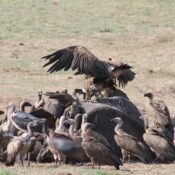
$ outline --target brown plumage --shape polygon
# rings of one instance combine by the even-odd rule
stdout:
[[[129,155],[129,163],[130,161],[130,157],[132,156],[136,157],[144,163],[148,163],[151,159],[147,150],[143,143],[140,141],[135,137],[127,133],[123,130],[121,128],[123,124],[123,120],[120,118],[118,117],[111,120],[112,121],[116,122],[117,124],[114,130],[115,131],[115,135],[114,138],[117,144],[121,149],[123,157],[123,163],[127,155],[128,157]]]
[[[20,136],[15,136],[10,142],[7,147],[6,160],[5,164],[7,165],[5,166],[13,166],[17,157],[18,154],[20,159],[20,160],[23,167],[23,161],[24,159],[27,155],[29,153],[34,149],[34,146],[36,142],[36,138],[34,136],[33,138],[33,133],[31,127],[36,126],[36,123],[30,122],[29,122],[27,126],[28,132],[26,133],[24,133]],[[30,153],[28,156],[28,165],[30,165]]]
[[[70,94],[61,92],[47,92],[43,95],[45,95],[52,99],[57,99],[62,105],[66,107],[70,105],[74,102],[77,102],[77,100],[73,98],[74,97]]]
[[[59,71],[63,69],[66,71],[66,70],[70,69],[78,71],[74,74],[84,74],[95,78],[112,79],[117,79],[119,83],[119,86],[125,87],[128,82],[133,80],[135,76],[135,73],[131,71],[132,67],[126,64],[120,63],[122,64],[117,64],[112,62],[108,62],[100,60],[86,48],[81,46],[69,46],[71,47],[64,48],[42,58],[48,60],[48,61],[44,66],[52,65],[51,66],[48,70],[50,73]]]
[[[83,159],[82,160],[82,164],[83,162],[83,160],[88,160],[88,159],[82,147],[82,141],[81,132],[78,131],[76,127],[77,123],[75,122],[78,122],[74,119],[68,119],[64,121],[64,125],[65,124],[71,125],[69,127],[69,133],[68,131],[70,138],[71,136],[71,140],[72,138],[76,144],[79,145],[80,150],[79,148],[80,155],[79,153],[80,157],[79,160]]]
[[[43,129],[45,134],[47,134],[47,142],[52,153],[54,157],[56,164],[57,164],[58,160],[60,165],[61,161],[68,161],[77,162],[75,161],[81,162],[83,161],[82,150],[81,144],[72,139],[68,134],[64,133],[57,133],[53,131],[47,132],[46,131],[47,126],[46,128],[46,123],[44,120],[44,127]]]
[[[119,169],[119,166],[123,164],[122,163],[119,158],[114,152],[112,148],[108,142],[105,137],[100,134],[99,133],[92,130],[93,124],[87,123],[86,122],[83,126],[82,133],[83,142],[82,140],[82,146],[86,154],[89,158],[91,161],[92,166],[93,168],[96,163],[100,168],[100,165],[110,165],[115,166],[116,169]]]
[[[108,97],[119,96],[124,97],[128,99],[127,95],[124,92],[117,88],[116,82],[112,79],[105,79],[107,80],[100,78],[89,78],[85,80],[85,88],[88,93],[89,97],[88,99],[90,99],[90,94],[92,97],[93,92],[100,92],[98,93],[104,96],[104,97]]]
[[[15,104],[11,103],[9,103],[7,107],[6,113],[7,117],[6,115],[6,120],[4,121],[0,127],[0,149],[1,147],[2,151],[5,151],[6,149],[8,144],[13,137],[15,133],[14,127],[13,126],[11,122],[11,118],[12,114],[15,110],[16,106],[15,108]]]
[[[168,108],[165,103],[164,101],[160,100],[154,100],[153,95],[152,93],[148,93],[144,94],[144,96],[149,98],[149,102],[151,114],[153,120],[155,125],[158,123],[159,124],[163,127],[165,127],[166,131],[167,131],[167,135],[169,138],[169,139],[173,141],[173,137],[174,133],[173,128],[171,123],[170,114]]]
[[[164,133],[165,133],[163,127],[159,125],[156,126],[158,127],[150,128],[146,129],[146,133],[144,133],[143,137],[148,146],[154,151],[158,159],[164,162],[170,162],[175,160],[175,146],[174,146],[172,141],[169,140]]]
[[[45,107],[44,106],[45,103],[43,97],[42,99],[43,92],[42,91],[38,91],[37,94],[37,98],[34,103],[34,108],[36,109],[41,107]]]

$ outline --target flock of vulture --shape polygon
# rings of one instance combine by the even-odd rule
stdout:
[[[9,103],[5,111],[0,111],[1,116],[0,121],[0,161],[4,162],[6,166],[13,166],[17,160],[23,165],[23,160],[28,160],[28,165],[30,165],[30,160],[40,162],[54,162],[60,165],[63,163],[76,164],[82,165],[87,162],[90,162],[93,169],[96,165],[99,169],[101,165],[110,165],[118,169],[127,161],[136,160],[145,163],[157,162],[169,163],[175,161],[174,130],[168,109],[165,103],[159,100],[155,100],[152,93],[147,93],[143,95],[149,99],[150,111],[145,111],[141,113],[137,107],[133,104],[125,93],[118,88],[125,87],[129,81],[133,80],[135,76],[131,66],[121,63],[116,63],[110,57],[106,62],[99,59],[84,47],[78,46],[72,46],[57,51],[42,58],[48,60],[44,66],[51,66],[48,70],[50,73],[59,71],[63,69],[66,70],[72,69],[76,74],[85,74],[85,85],[83,89],[75,89],[71,95],[65,88],[61,91],[51,92],[46,92],[38,91],[36,100],[32,103],[26,100],[21,102],[19,110],[14,103]]]

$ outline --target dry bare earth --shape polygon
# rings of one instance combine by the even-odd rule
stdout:
[[[119,61],[125,62],[133,66],[134,70],[137,74],[136,79],[124,90],[133,102],[141,108],[145,108],[146,101],[143,97],[143,93],[147,91],[151,91],[155,93],[157,97],[165,100],[169,107],[172,116],[175,116],[175,110],[174,106],[175,96],[175,82],[174,78],[175,74],[175,10],[174,12],[175,1],[171,0],[162,1],[138,0],[134,1],[122,0],[114,1],[116,0],[88,0],[84,1],[78,0],[74,1],[64,0],[42,0],[38,1],[34,0],[17,0],[13,1],[7,0],[0,0],[0,7],[0,83],[1,81],[0,92],[1,97],[0,105],[0,109],[3,109],[9,101],[13,101],[19,104],[20,100],[25,98],[33,100],[36,92],[39,89],[52,91],[61,89],[67,87],[70,91],[75,87],[83,87],[83,76],[73,76],[72,72],[59,72],[50,76],[42,66],[45,62],[39,58],[58,49],[76,44],[82,45],[86,47],[99,57],[105,59],[111,57]],[[165,174],[164,171],[174,172],[173,165],[152,165],[133,164],[123,166],[132,170],[129,173],[141,174],[142,170],[146,169],[151,174]],[[31,168],[17,168],[22,173],[31,173]],[[33,168],[37,171],[46,170],[45,166],[41,168],[36,166]],[[49,168],[47,170],[54,173],[58,170]],[[70,167],[71,171],[75,168],[78,172],[79,168]],[[16,167],[9,169],[13,171]]]
[[[2,170],[0,170],[0,175],[1,175],[1,172],[6,172],[6,174],[4,175],[39,175],[37,174],[46,175],[69,175],[67,174],[76,175],[161,175],[159,174],[166,175],[174,175],[175,173],[175,168],[174,164],[168,164],[170,165],[162,164],[157,164],[145,165],[141,163],[134,163],[128,164],[126,163],[122,168],[121,166],[121,170],[115,170],[115,168],[108,166],[104,166],[99,170],[95,169],[91,169],[89,165],[79,167],[79,166],[64,165],[60,167],[56,167],[52,165],[54,164],[49,163],[45,164],[40,164],[38,165],[33,163],[32,162],[31,167],[20,167],[18,164],[13,167],[8,168],[4,168],[4,165],[2,165]]]

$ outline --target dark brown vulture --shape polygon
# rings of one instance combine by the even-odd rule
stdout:
[[[154,97],[152,93],[148,93],[144,94],[144,97],[148,97],[149,101],[151,115],[155,125],[158,123],[159,124],[163,127],[165,127],[167,137],[172,141],[173,141],[174,133],[170,117],[170,114],[168,108],[165,103],[164,101],[160,100],[154,100],[154,98],[152,97]]]
[[[147,149],[143,143],[135,137],[129,134],[122,129],[123,122],[122,118],[117,117],[113,119],[110,120],[117,123],[116,127],[114,128],[115,134],[114,138],[117,144],[121,149],[123,158],[123,162],[128,155],[129,159],[129,164],[130,162],[130,156],[136,157],[140,160],[145,163],[147,163],[151,161],[151,158],[149,153]]]
[[[92,168],[97,164],[100,169],[100,165],[110,165],[115,166],[116,169],[119,169],[119,166],[123,164],[122,163],[120,160],[120,159],[116,153],[115,154],[113,149],[104,136],[103,136],[99,133],[93,130],[92,129],[94,125],[90,123],[86,123],[82,125],[84,126],[83,127],[81,135],[83,139],[82,144],[82,146],[86,154],[89,158],[91,161]]]
[[[49,60],[48,61],[43,67],[51,65],[51,66],[48,70],[50,73],[59,71],[63,69],[65,71],[70,70],[68,69],[76,70],[75,75],[80,74],[84,74],[88,76],[89,77],[93,77],[97,79],[105,79],[103,80],[110,79],[117,79],[119,83],[119,86],[125,87],[128,82],[133,80],[135,76],[135,73],[131,71],[132,67],[127,64],[123,64],[123,63],[119,64],[109,61],[104,61],[100,60],[86,48],[81,46],[69,46],[71,47],[64,48],[57,51],[49,55],[43,57],[43,59]]]
[[[66,107],[72,104],[74,103],[72,102],[79,102],[77,100],[73,98],[73,96],[67,93],[57,92],[47,92],[43,95],[45,95],[52,99],[55,99],[59,100],[60,104],[61,102],[61,105]]]
[[[146,129],[146,133],[144,133],[143,137],[148,146],[154,151],[158,159],[164,162],[171,162],[175,160],[175,147],[172,142],[172,141],[169,140],[164,133],[164,129],[160,126],[156,127],[158,128],[150,128]]]

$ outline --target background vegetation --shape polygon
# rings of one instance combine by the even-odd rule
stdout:
[[[83,80],[84,76],[73,76],[72,71],[56,73],[52,75],[48,74],[42,66],[44,62],[41,57],[58,49],[72,45],[81,45],[86,47],[100,58],[105,59],[111,57],[120,62],[124,62],[132,65],[137,75],[134,81],[128,84],[128,87],[124,90],[135,104],[140,108],[144,108],[147,102],[143,97],[143,92],[150,91],[154,92],[157,97],[165,100],[169,107],[173,117],[175,114],[174,102],[175,98],[175,25],[175,0],[133,0],[88,0],[84,1],[80,0],[73,1],[67,0],[0,0],[0,83],[1,81],[0,92],[1,99],[0,106],[1,109],[5,107],[9,101],[14,101],[18,104],[21,99],[26,98],[33,100],[38,89],[53,91],[62,89],[66,87],[71,92],[74,87],[83,87]],[[29,168],[10,168],[10,170],[16,174],[29,174],[35,170],[39,172],[43,170],[43,174],[48,171],[51,174],[57,173],[57,169],[47,169],[44,167],[37,166],[34,170]],[[157,165],[142,166],[141,172],[144,168],[153,174],[167,170],[169,174],[174,173],[174,167],[171,172],[165,168],[161,169],[161,166],[156,170]],[[131,171],[127,172],[122,172],[121,174],[132,174],[133,172],[140,173],[140,164],[135,165],[127,165]],[[71,171],[77,170],[77,174],[84,170],[71,167]],[[118,172],[111,170],[113,174],[120,174]],[[105,173],[110,171],[104,170]],[[168,164],[166,167],[172,166]]]

